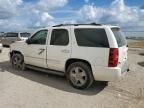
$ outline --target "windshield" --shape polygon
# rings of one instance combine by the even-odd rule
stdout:
[[[120,28],[111,28],[112,31],[117,41],[118,47],[121,47],[126,45],[127,44],[126,39],[124,35],[121,31]]]
[[[23,37],[28,37],[32,35],[29,33],[20,33],[20,36]]]

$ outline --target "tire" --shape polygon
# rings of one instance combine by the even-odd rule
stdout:
[[[14,53],[12,56],[11,61],[12,67],[15,69],[24,71],[26,68],[24,61],[24,59],[23,55],[18,53]]]
[[[72,86],[77,89],[85,89],[91,86],[94,80],[90,66],[89,67],[86,63],[80,62],[77,62],[70,64],[68,67],[66,75],[67,79]]]

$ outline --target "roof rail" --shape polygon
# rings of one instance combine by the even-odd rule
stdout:
[[[89,24],[93,25],[100,26],[103,24],[99,24],[94,22]]]
[[[92,25],[97,26],[101,26],[103,24],[91,23],[89,24],[64,24],[54,25],[53,27],[68,26],[73,26],[86,25]]]
[[[61,24],[57,25],[52,26],[54,27],[65,26],[77,26],[77,24]]]

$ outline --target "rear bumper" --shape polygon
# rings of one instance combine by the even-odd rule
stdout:
[[[129,67],[127,64],[128,63],[125,64],[121,67],[97,67],[99,66],[93,67],[92,71],[93,69],[93,75],[95,80],[106,81],[114,81],[118,79],[122,76],[128,71]]]

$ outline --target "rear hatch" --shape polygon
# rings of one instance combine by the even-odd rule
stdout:
[[[123,33],[121,32],[120,28],[111,28],[112,31],[116,39],[118,46],[118,56],[119,54],[118,59],[118,66],[121,67],[124,65],[126,65],[127,59],[127,52],[128,48],[127,47],[127,42],[125,37]]]

